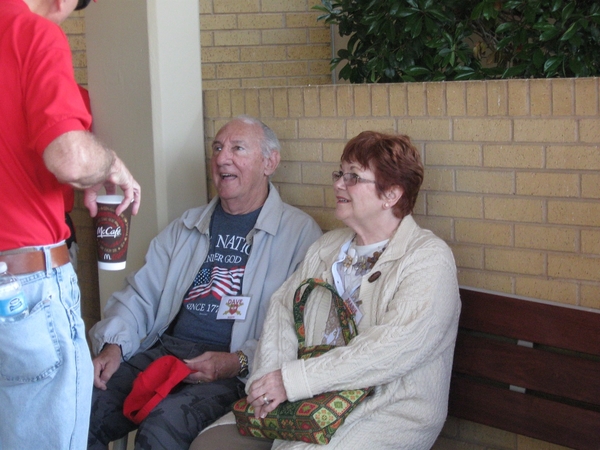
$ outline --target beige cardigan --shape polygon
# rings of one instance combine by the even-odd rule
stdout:
[[[331,269],[342,245],[355,235],[349,228],[329,232],[311,246],[301,266],[272,297],[256,356],[255,369],[247,385],[269,372],[281,368],[288,399],[292,401],[310,397],[326,391],[376,386],[375,394],[356,408],[326,447],[299,442],[275,441],[272,449],[406,449],[415,450],[431,448],[446,419],[449,385],[460,307],[455,263],[450,248],[431,232],[420,228],[411,216],[406,216],[377,263],[363,278],[360,289],[363,317],[358,327],[360,333],[348,346],[337,348],[318,358],[300,360],[296,359],[297,344],[292,315],[292,300],[295,289],[304,278],[319,277],[333,284]],[[306,346],[321,343],[330,306],[330,292],[316,287],[308,301],[305,313]],[[375,272],[382,273],[373,283],[367,280]],[[220,423],[231,423],[232,414],[221,419]]]

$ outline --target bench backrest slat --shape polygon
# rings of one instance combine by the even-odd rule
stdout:
[[[600,356],[600,341],[599,337],[600,323],[600,313],[518,299],[504,296],[465,289],[461,289],[462,312],[460,322],[460,326],[465,328],[534,342],[545,345],[593,354]]]
[[[449,414],[461,418],[546,441],[578,449],[600,449],[600,313],[461,288],[462,310],[455,354],[449,404]],[[525,392],[515,392],[515,386]]]
[[[551,395],[588,403],[600,406],[600,360],[593,360],[521,346],[509,343],[496,341],[489,338],[460,333],[455,353],[454,372],[476,377],[481,377]]]

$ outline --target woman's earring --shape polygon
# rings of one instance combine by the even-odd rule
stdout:
[[[384,209],[388,209],[389,208],[389,204],[386,202],[384,205]]]

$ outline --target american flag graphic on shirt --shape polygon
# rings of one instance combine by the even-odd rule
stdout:
[[[196,276],[187,294],[184,299],[184,304],[191,301],[211,295],[216,299],[220,301],[223,296],[236,296],[240,290],[245,267],[241,267],[223,268],[214,266],[211,268],[202,268]]]

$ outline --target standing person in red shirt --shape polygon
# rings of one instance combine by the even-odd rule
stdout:
[[[70,48],[65,35],[58,25],[75,9],[86,7],[90,0],[0,0],[0,161],[0,182],[3,194],[0,203],[0,259],[21,282],[30,313],[21,321],[0,323],[0,449],[84,449],[86,444],[93,376],[93,371],[80,312],[80,291],[64,240],[70,235],[64,213],[63,183],[85,190],[84,202],[93,217],[97,211],[96,197],[103,185],[110,194],[120,187],[125,197],[118,214],[132,203],[134,215],[139,210],[140,186],[115,152],[103,146],[87,131],[91,120],[74,78]]]

